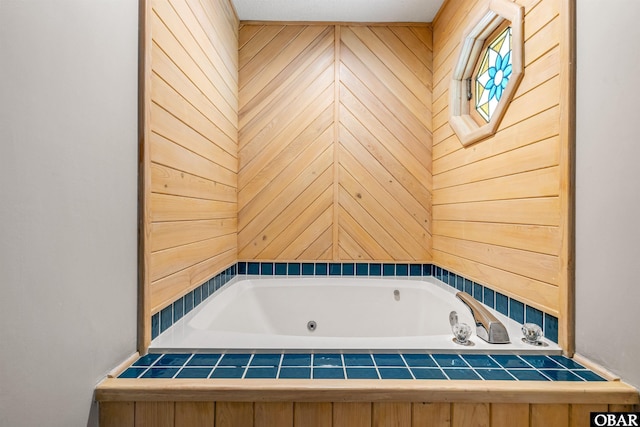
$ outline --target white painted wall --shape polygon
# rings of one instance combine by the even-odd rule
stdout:
[[[92,404],[94,386],[105,374],[135,351],[136,308],[137,128],[137,1],[128,0],[0,0],[0,426],[21,427],[63,427],[97,425],[96,408]]]
[[[577,351],[622,377],[623,380],[640,388],[640,138],[638,131],[640,124],[640,57],[638,46],[640,39],[640,0],[577,0],[577,93],[576,250],[576,331]]]

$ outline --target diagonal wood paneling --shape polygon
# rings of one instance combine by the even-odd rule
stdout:
[[[326,238],[326,230],[332,227],[334,135],[333,131],[334,113],[334,30],[333,26],[277,25],[243,25],[240,30],[239,71],[239,177],[238,250],[240,259],[295,259],[303,256],[308,259],[320,259],[330,252],[333,242]]]
[[[427,261],[431,259],[431,86],[432,66],[431,31],[429,26],[400,26],[284,25],[251,23],[241,26],[239,37],[239,103],[238,246],[240,259],[326,259]]]
[[[431,62],[432,54],[430,44],[431,32],[429,27],[352,26],[342,28],[340,52],[340,120],[338,154],[340,215],[338,219],[340,254],[352,259],[415,260],[430,260],[431,234]]]

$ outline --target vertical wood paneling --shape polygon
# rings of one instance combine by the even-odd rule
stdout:
[[[254,406],[254,427],[269,427],[273,426],[284,427],[293,427],[293,402],[256,402]]]
[[[410,426],[412,411],[410,403],[402,402],[378,402],[373,403],[372,420],[372,427],[395,427]]]
[[[239,122],[238,229],[239,259],[351,259],[425,261],[431,260],[431,89],[432,63],[431,30],[429,26],[376,26],[247,24],[240,27],[239,78]]]
[[[372,404],[367,402],[363,403],[357,403],[335,402],[333,405],[333,427],[370,427],[372,424],[372,420],[371,416],[372,412]]]
[[[148,234],[147,255],[149,262],[148,282],[149,315],[155,312],[228,266],[234,260],[237,249],[237,229],[238,71],[237,51],[239,23],[228,0],[153,0],[146,24],[151,40],[146,48],[151,64],[147,83],[149,117],[147,146],[149,159],[145,167],[149,172],[148,204],[150,218],[144,224]]]
[[[100,427],[135,427],[135,406],[134,402],[100,402],[99,407],[99,423]]]
[[[567,308],[562,296],[571,283],[567,275],[569,247],[565,244],[568,221],[566,200],[569,195],[566,178],[569,165],[565,153],[571,141],[566,137],[561,114],[571,108],[569,100],[560,96],[568,83],[563,74],[565,41],[561,39],[562,30],[568,23],[561,14],[565,0],[515,1],[525,7],[525,77],[508,109],[496,135],[467,148],[463,147],[448,124],[449,85],[453,66],[457,60],[463,32],[488,4],[488,0],[467,1],[451,0],[444,4],[433,25],[434,52],[433,69],[434,76],[433,103],[434,116],[433,145],[433,258],[435,263],[558,316],[561,323],[567,320]],[[521,214],[536,205],[537,213],[526,218]],[[517,229],[528,230],[518,237]]]
[[[175,409],[175,402],[135,402],[135,427],[174,427]]]
[[[608,404],[571,404],[570,407],[570,420],[569,427],[578,427],[590,425],[590,412],[604,412],[608,410]]]
[[[491,427],[529,427],[529,404],[511,403],[493,403],[491,406]]]
[[[490,408],[490,403],[454,403],[452,411],[452,427],[491,427]]]
[[[545,427],[550,426],[565,427],[569,427],[569,405],[565,404],[531,404],[531,420],[530,427]]]
[[[332,427],[332,403],[296,402],[294,405],[294,427]]]
[[[578,427],[589,426],[589,412],[616,411],[634,411],[633,405],[599,404],[573,404],[479,403],[444,402],[436,403],[382,402],[321,402],[134,402],[100,402],[100,427],[153,426],[200,427],[204,426],[255,427],[287,426],[306,427],[377,427],[381,426],[446,427],[456,426],[463,427],[484,426],[488,427],[519,426],[542,427]]]
[[[215,412],[215,427],[252,427],[254,424],[254,410],[252,402],[216,402]]]
[[[215,402],[175,402],[175,427],[189,427],[194,426],[209,427],[213,427],[215,423]]]
[[[412,427],[451,427],[451,410],[452,404],[448,403],[413,403],[412,408]]]

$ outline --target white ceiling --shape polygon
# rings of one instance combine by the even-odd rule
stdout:
[[[236,8],[240,20],[279,21],[318,21],[341,22],[431,22],[444,0],[232,0]]]

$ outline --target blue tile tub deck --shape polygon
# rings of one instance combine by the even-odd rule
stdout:
[[[515,378],[504,369],[477,369],[475,373],[478,373],[482,379],[487,380],[514,380]]]
[[[192,358],[187,362],[186,366],[195,367],[215,367],[222,356],[219,354],[204,354],[194,354]]]
[[[434,353],[269,353],[242,353],[148,354],[141,357],[120,374],[119,378],[161,378],[224,379],[258,378],[265,379],[376,379],[436,380],[565,381],[606,381],[605,379],[572,360],[560,355],[547,356],[529,355],[440,354]]]
[[[175,378],[201,379],[205,379],[209,377],[214,368],[191,368],[185,367],[176,374]]]
[[[358,367],[354,368],[348,367],[346,368],[347,378],[350,379],[379,379],[378,371],[374,368],[366,368]]]
[[[223,367],[247,367],[252,356],[251,354],[225,354],[222,358],[218,363],[218,366]]]
[[[404,354],[403,356],[408,366],[412,368],[416,367],[426,367],[433,368],[437,367],[437,364],[429,354]]]
[[[374,366],[374,362],[370,354],[344,354],[343,356],[345,365],[349,367],[365,367]]]
[[[184,365],[192,356],[191,354],[165,354],[160,358],[159,358],[153,366],[156,367],[176,367],[176,366],[180,367]]]
[[[483,379],[472,369],[451,368],[442,369],[450,380],[479,380]]]
[[[307,367],[284,367],[284,366],[280,368],[278,379],[311,379],[311,368]]]
[[[291,367],[289,366],[296,367],[306,367],[311,366],[311,354],[297,354],[293,353],[291,354],[284,354],[282,361],[282,366]]]
[[[249,367],[246,371],[244,378],[249,378],[276,379],[278,371],[277,367]]]
[[[381,379],[412,379],[414,378],[408,368],[396,367],[382,367],[378,369]]]
[[[411,368],[412,372],[415,378],[418,380],[422,379],[427,380],[446,380],[447,378],[441,369],[437,368]]]
[[[251,360],[250,367],[278,367],[281,361],[282,356],[279,354],[255,354]]]
[[[315,367],[314,365],[313,372],[313,379],[345,379],[344,373],[344,369],[341,367]]]

